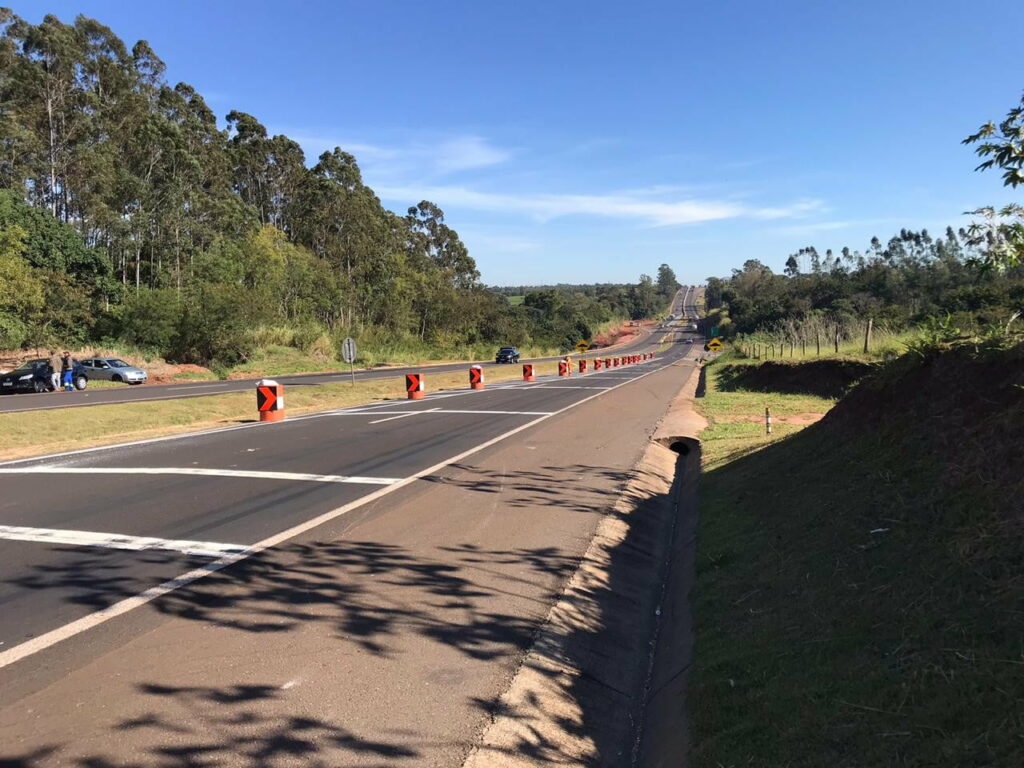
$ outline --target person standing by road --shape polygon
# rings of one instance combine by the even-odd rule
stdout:
[[[50,350],[49,358],[48,362],[50,379],[53,393],[60,391],[59,373],[60,369],[60,361],[55,350]]]
[[[68,351],[64,350],[61,360],[61,380],[64,391],[73,391],[72,381],[73,369],[73,361]]]

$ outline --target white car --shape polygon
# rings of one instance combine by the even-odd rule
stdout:
[[[147,381],[148,375],[146,371],[133,366],[118,358],[91,358],[80,361],[90,379],[104,379],[116,382],[122,382],[130,384],[141,384]]]

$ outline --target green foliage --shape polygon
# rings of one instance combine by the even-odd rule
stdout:
[[[997,168],[1001,170],[1004,186],[1015,188],[1024,183],[1024,96],[1019,105],[1010,110],[998,127],[990,121],[980,127],[978,131],[963,140],[964,144],[976,144],[975,153],[984,159],[975,169],[981,171]],[[982,207],[970,213],[982,216],[982,220],[971,225],[968,230],[969,242],[982,248],[984,264],[997,269],[1019,266],[1024,258],[1024,208],[1018,205],[1008,205],[997,212],[991,207]]]
[[[926,231],[901,231],[884,244],[875,237],[864,253],[845,248],[836,256],[830,251],[815,260],[815,248],[803,248],[790,257],[785,275],[777,275],[759,261],[749,260],[729,278],[709,278],[705,298],[710,309],[727,309],[736,333],[750,338],[758,335],[797,340],[817,337],[826,345],[838,331],[843,343],[862,335],[868,316],[881,332],[898,333],[925,322],[928,318],[949,315],[969,334],[987,325],[1002,321],[1024,306],[1024,267],[1010,268],[1001,272],[981,268],[982,252],[950,228],[943,237],[934,238]]]

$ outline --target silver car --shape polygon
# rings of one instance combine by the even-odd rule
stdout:
[[[80,361],[90,379],[104,379],[116,382],[124,382],[130,384],[141,384],[148,380],[148,372],[133,366],[118,358],[91,358]]]

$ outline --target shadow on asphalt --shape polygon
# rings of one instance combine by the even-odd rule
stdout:
[[[284,634],[313,624],[323,626],[326,635],[387,662],[400,663],[402,654],[390,651],[394,637],[411,633],[484,661],[521,656],[531,647],[539,632],[538,620],[499,609],[502,595],[535,601],[542,616],[580,564],[580,556],[557,546],[501,549],[485,548],[466,543],[437,547],[432,558],[390,543],[341,540],[284,545],[254,556],[152,602],[161,614],[244,632]],[[227,764],[254,768],[290,760],[313,766],[325,765],[316,757],[321,745],[352,752],[353,764],[390,766],[423,760],[415,733],[403,732],[391,743],[363,738],[336,723],[302,717],[266,716],[250,705],[282,696],[280,685],[252,683],[227,687],[177,687],[151,682],[138,686],[139,692],[153,698],[153,708],[117,725],[110,734],[111,752],[58,763],[86,768],[106,768],[129,765],[117,751],[118,732],[146,730],[147,751],[133,755],[132,767],[195,768]],[[455,465],[453,474],[425,480],[488,495],[513,489],[507,509],[539,505],[593,515],[605,497],[610,508],[634,473],[594,466],[545,467],[538,471],[509,471],[497,479],[470,465]],[[567,732],[592,739],[601,759],[581,763],[530,725],[509,752],[581,765],[618,765],[640,691],[614,690],[614,680],[629,678],[628,670],[604,670],[599,659],[565,691],[582,703],[582,721],[561,723]],[[651,615],[625,629],[620,621],[619,568],[633,573],[646,548],[643,540],[658,535],[663,521],[644,517],[645,507],[656,507],[663,499],[642,503],[625,541],[612,552],[608,585],[585,595],[588,608],[598,608],[594,631],[579,631],[566,639],[570,651],[613,643],[627,650],[628,663],[647,665]],[[46,567],[20,581],[22,587],[73,589],[67,601],[102,608],[131,593],[137,585],[121,571],[133,565],[98,555],[87,568],[77,561],[65,569]],[[52,764],[59,746],[19,755],[0,755],[0,768],[38,768]],[[503,710],[501,701],[473,699],[471,705],[491,717]],[[615,488],[597,498],[592,484],[598,479]],[[608,711],[609,686],[620,711]],[[195,718],[204,724],[202,735],[195,732]],[[151,554],[152,562],[164,562],[163,554]]]

